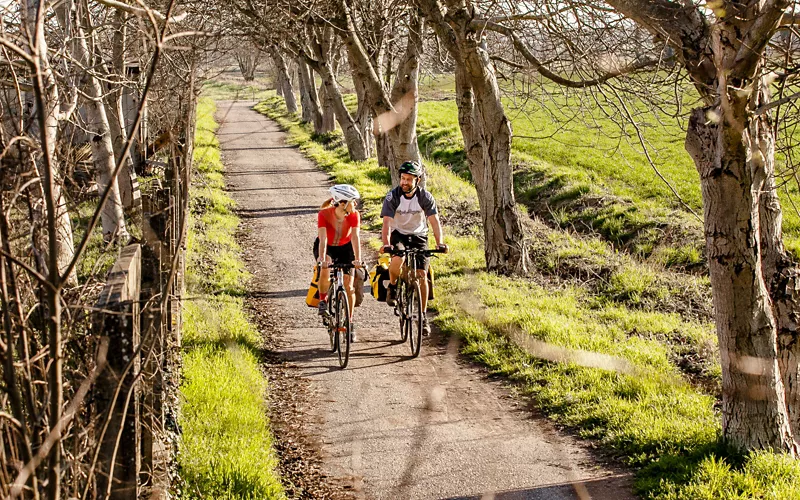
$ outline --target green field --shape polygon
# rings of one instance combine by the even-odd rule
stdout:
[[[520,202],[526,204],[538,214],[562,227],[598,233],[617,246],[645,258],[653,256],[662,261],[664,254],[682,248],[693,253],[702,253],[702,223],[690,213],[657,174],[645,155],[633,128],[629,125],[623,129],[596,108],[589,107],[573,98],[564,97],[562,102],[549,101],[544,105],[515,106],[509,98],[504,101],[515,137],[512,144],[516,191]],[[698,174],[691,159],[683,147],[685,134],[676,120],[644,114],[638,126],[643,132],[654,165],[676,190],[681,200],[702,217],[702,201]],[[464,158],[455,102],[451,100],[424,100],[419,105],[418,126],[419,142],[424,155],[447,165],[464,177],[470,178]],[[787,248],[797,253],[800,248],[800,216],[794,206],[800,206],[800,194],[796,180],[781,179],[780,195],[784,209],[784,238]],[[580,109],[568,124],[556,120],[570,108]],[[680,266],[696,264],[692,259],[673,258],[672,264]],[[442,87],[444,83],[435,81],[435,86]],[[658,248],[666,242],[670,248]],[[779,163],[776,170],[783,171]]]

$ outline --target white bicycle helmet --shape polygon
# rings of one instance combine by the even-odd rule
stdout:
[[[348,202],[352,200],[360,199],[360,195],[358,191],[354,186],[347,184],[339,184],[332,186],[329,190],[331,195],[335,203],[339,203],[343,201]]]

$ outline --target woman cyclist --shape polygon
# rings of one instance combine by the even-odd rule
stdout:
[[[339,184],[330,188],[331,197],[322,206],[318,214],[318,236],[314,244],[314,254],[321,267],[319,289],[320,298],[319,315],[325,315],[327,307],[327,295],[330,279],[329,265],[333,263],[347,267],[343,282],[348,296],[351,322],[352,342],[356,340],[353,310],[355,299],[355,291],[353,287],[353,268],[361,269],[360,224],[360,214],[355,208],[356,202],[360,197],[358,190],[353,186],[346,184]]]

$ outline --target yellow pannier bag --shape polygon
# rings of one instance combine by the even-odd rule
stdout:
[[[386,302],[386,288],[389,282],[389,269],[390,256],[387,254],[381,254],[379,257],[378,262],[369,273],[371,293],[374,298],[380,302]]]
[[[312,280],[309,286],[306,298],[306,304],[310,307],[317,308],[320,301],[319,290],[319,279],[320,267],[315,264],[313,272]]]

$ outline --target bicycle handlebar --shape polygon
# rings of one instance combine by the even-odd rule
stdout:
[[[401,245],[397,245],[387,252],[391,255],[396,256],[404,256],[412,254],[422,254],[426,256],[430,256],[434,254],[439,254],[447,252],[443,249],[406,249]]]

